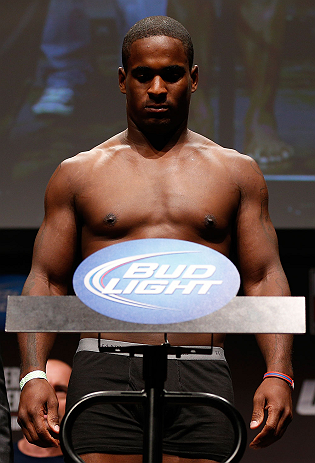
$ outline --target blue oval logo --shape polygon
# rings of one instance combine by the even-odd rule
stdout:
[[[240,276],[234,264],[222,254],[208,247],[195,243],[171,239],[143,239],[119,243],[105,248],[91,255],[80,264],[75,272],[73,280],[74,290],[81,301],[94,310],[109,317],[129,322],[148,324],[161,324],[176,323],[196,319],[211,313],[226,305],[238,292],[240,284]]]

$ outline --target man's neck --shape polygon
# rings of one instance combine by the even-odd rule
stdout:
[[[151,155],[161,156],[177,144],[186,140],[189,132],[187,128],[187,123],[184,123],[172,131],[156,131],[156,133],[152,132],[143,131],[132,121],[128,121],[128,128],[126,132],[126,137],[129,143],[139,148],[143,147],[145,150],[149,148],[148,154]]]
[[[63,455],[60,447],[55,447],[43,448],[36,445],[34,445],[28,442],[24,436],[22,439],[18,441],[18,447],[19,449],[22,453],[32,457],[42,458],[59,456]]]

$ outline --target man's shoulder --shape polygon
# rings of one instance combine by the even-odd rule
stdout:
[[[123,137],[123,133],[120,133],[86,151],[82,151],[72,157],[66,159],[62,162],[62,166],[67,169],[77,168],[82,167],[82,168],[89,167],[95,163],[101,161],[105,161],[110,158],[124,146]]]
[[[86,181],[95,170],[102,166],[103,167],[114,158],[116,154],[119,154],[124,145],[123,137],[119,134],[94,147],[89,150],[80,152],[73,156],[62,161],[52,177],[52,179],[57,176],[59,181],[62,183],[71,180],[72,185],[76,184],[76,185],[80,184],[82,180]]]
[[[190,138],[189,136],[190,143],[204,154],[210,158],[215,158],[219,161],[226,162],[230,162],[246,166],[246,165],[250,165],[251,161],[255,162],[249,155],[243,154],[239,152],[234,149],[228,148],[222,146],[210,139],[200,134],[190,131]]]
[[[114,152],[118,150],[119,142],[119,135],[102,143],[87,151],[83,151],[72,157],[66,159],[61,162],[51,177],[46,189],[46,198],[50,197],[55,198],[59,196],[63,198],[72,198],[81,191],[83,185],[95,177],[95,173],[99,166],[104,166],[106,160],[111,158]]]
[[[219,170],[219,172],[225,173],[234,183],[242,188],[247,187],[252,184],[263,183],[265,182],[263,174],[256,161],[248,155],[239,152],[234,149],[224,147],[205,137],[199,134],[192,132],[190,138],[192,146],[198,151],[209,164],[211,168],[215,165]]]

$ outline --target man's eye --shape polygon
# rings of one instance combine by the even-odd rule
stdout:
[[[136,77],[139,82],[142,83],[143,83],[147,82],[152,79],[152,75],[149,73],[138,73]]]
[[[165,81],[170,83],[174,83],[180,80],[183,76],[183,72],[182,72],[175,70],[168,70],[170,71],[165,71],[162,76],[162,77]]]
[[[137,78],[139,82],[144,83],[148,80],[148,77],[144,75],[139,75]]]
[[[171,83],[174,83],[178,81],[181,77],[178,73],[174,73],[170,74],[166,76],[165,75],[165,80]]]

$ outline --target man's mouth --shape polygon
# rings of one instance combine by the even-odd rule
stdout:
[[[160,114],[158,113],[163,113],[169,110],[169,106],[164,104],[148,104],[150,105],[146,105],[145,108],[148,112],[153,113]]]

